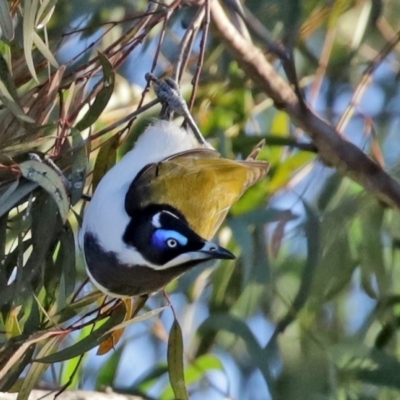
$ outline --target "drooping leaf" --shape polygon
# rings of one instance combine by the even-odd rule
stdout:
[[[0,0],[0,25],[1,31],[7,41],[11,41],[14,37],[14,28],[10,13],[10,12],[7,0]]]
[[[168,345],[168,370],[170,383],[176,399],[183,400],[188,400],[189,396],[186,387],[184,375],[183,345],[182,332],[179,323],[175,318],[169,334]]]
[[[207,377],[206,374],[209,372],[217,370],[223,371],[223,365],[220,359],[216,356],[212,354],[204,354],[191,362],[186,368],[184,372],[185,380],[187,386],[193,385],[201,381]],[[172,388],[167,388],[162,395],[161,400],[174,398],[174,396]],[[161,368],[159,372],[162,372]]]
[[[38,0],[24,0],[23,5],[24,5],[23,26],[23,40],[24,46],[23,46],[26,63],[30,73],[35,81],[39,83],[37,76],[35,68],[32,54],[33,46],[33,32],[35,28],[35,24],[36,14],[38,8],[39,2]]]
[[[360,221],[362,230],[362,237],[359,251],[363,283],[367,292],[374,297],[378,296],[373,287],[375,279],[381,296],[385,296],[390,284],[385,269],[382,241],[382,227],[384,215],[384,208],[379,204],[374,202],[366,205],[361,213],[361,217]]]
[[[34,120],[26,114],[18,103],[16,99],[13,98],[11,93],[8,90],[6,86],[3,82],[4,81],[0,80],[0,99],[5,106],[19,119],[24,122],[29,123],[34,123]]]
[[[55,267],[61,271],[62,275],[62,285],[59,291],[61,297],[62,295],[65,299],[71,295],[75,289],[76,271],[75,255],[76,251],[74,234],[70,223],[67,220],[66,222],[61,230],[59,239],[60,241],[60,247],[55,262]]]
[[[104,143],[102,145],[97,156],[93,172],[93,176],[92,181],[93,185],[93,189],[95,189],[106,172],[114,166],[116,162],[117,152],[119,141],[119,136],[115,135]]]
[[[112,65],[105,55],[99,52],[98,55],[100,63],[102,67],[103,73],[103,85],[89,109],[82,119],[76,124],[76,130],[81,131],[91,126],[99,117],[107,105],[112,95],[114,90],[115,76]]]
[[[87,168],[88,164],[88,159],[85,146],[83,146],[83,140],[80,132],[74,128],[71,131],[72,141],[72,145],[75,150],[73,154],[72,168],[70,182],[71,180],[71,205],[73,206],[81,199],[85,184]]]
[[[52,66],[59,69],[59,65],[51,51],[38,34],[34,31],[32,31],[32,35],[33,42],[36,46],[37,48]]]

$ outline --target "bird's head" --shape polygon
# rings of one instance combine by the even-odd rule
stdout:
[[[135,248],[149,266],[157,270],[163,270],[179,266],[193,266],[207,260],[216,259],[234,259],[235,257],[231,252],[211,242],[204,239],[191,229],[183,216],[178,211],[167,205],[152,205],[141,211],[132,221],[128,226],[124,234],[123,239],[126,244]]]

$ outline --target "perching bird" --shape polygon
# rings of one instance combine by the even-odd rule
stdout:
[[[100,290],[113,297],[123,297],[150,294],[162,288],[172,280],[193,267],[214,259],[234,259],[232,253],[210,241],[225,218],[230,207],[239,199],[246,189],[264,177],[269,167],[269,163],[254,160],[258,149],[245,161],[236,161],[223,158],[209,145],[199,144],[192,132],[178,127],[172,122],[159,120],[142,134],[133,149],[124,156],[101,180],[85,212],[79,237],[80,245],[83,251],[88,274],[92,281]]]

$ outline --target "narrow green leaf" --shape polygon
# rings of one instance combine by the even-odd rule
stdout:
[[[270,207],[267,209],[261,209],[253,210],[235,217],[237,219],[241,220],[247,224],[260,225],[264,225],[268,223],[281,221],[283,219],[286,221],[290,221],[299,217],[294,214],[289,210],[281,210]]]
[[[115,80],[115,76],[112,65],[109,61],[106,56],[99,52],[98,55],[100,63],[102,67],[103,73],[103,85],[96,97],[93,103],[89,108],[88,112],[84,116],[76,125],[77,130],[81,131],[91,126],[99,117],[107,105],[113,93]]]
[[[14,37],[14,29],[7,0],[0,0],[0,26],[2,33],[4,37],[7,41],[11,41]]]
[[[59,381],[61,387],[68,385],[69,390],[73,390],[77,389],[80,379],[81,374],[79,372],[82,366],[83,359],[87,353],[83,353],[83,354],[65,361],[62,365]],[[77,339],[78,341],[90,335],[93,327],[89,325],[85,327],[81,330],[78,338]]]
[[[27,115],[25,113],[15,99],[14,99],[9,91],[3,81],[0,80],[0,99],[4,104],[16,117],[22,121],[29,123],[34,123],[33,119]]]
[[[113,387],[115,378],[116,378],[117,372],[120,362],[122,354],[123,354],[124,346],[119,346],[116,351],[111,352],[111,357],[106,361],[108,362],[103,363],[100,369],[97,374],[96,385],[95,383],[95,388],[101,391],[109,387]]]
[[[55,7],[55,6],[58,1],[59,0],[44,0],[42,1],[41,2],[40,7],[37,13],[36,18],[35,24],[38,28],[42,27],[47,24],[47,23],[53,14]]]
[[[146,392],[152,387],[159,382],[161,376],[168,372],[168,368],[166,364],[158,364],[149,371],[140,376],[139,380],[134,382],[132,388],[138,389],[142,392]]]
[[[207,318],[199,327],[198,331],[202,336],[211,330],[214,331],[224,330],[241,337],[246,345],[248,352],[253,361],[253,364],[259,368],[268,386],[273,386],[273,381],[270,369],[270,359],[267,347],[264,350],[259,344],[250,329],[246,324],[246,323],[238,318],[226,313],[214,313]]]
[[[175,399],[180,400],[188,400],[189,396],[186,387],[184,377],[183,345],[182,332],[179,323],[175,318],[169,334],[167,359],[168,357],[168,366],[169,378],[172,389],[175,395]]]
[[[293,155],[283,162],[280,163],[276,171],[273,175],[269,184],[269,192],[275,192],[284,187],[288,183],[295,173],[302,168],[316,157],[313,153],[302,152],[298,152]]]
[[[102,145],[97,156],[95,164],[93,171],[93,176],[92,180],[93,186],[93,190],[95,190],[98,184],[107,171],[115,165],[117,156],[117,151],[119,143],[119,139],[117,135],[115,135],[104,143]]]
[[[204,378],[205,373],[209,372],[207,371],[218,370],[223,371],[223,365],[220,359],[216,355],[212,354],[205,354],[192,362],[190,366],[186,369],[185,374],[185,379],[188,384],[193,384]]]
[[[92,304],[104,296],[100,291],[96,291],[87,295],[71,304],[68,305],[64,308],[52,315],[51,314],[51,318],[54,323],[60,324],[69,320],[75,317],[81,312],[86,309]]]
[[[19,180],[16,180],[8,184],[1,188],[0,195],[0,207],[15,191],[18,186],[19,182]]]
[[[81,355],[87,352],[100,344],[104,339],[110,335],[109,330],[122,321],[125,315],[125,308],[122,303],[112,314],[106,322],[96,329],[86,337],[73,345],[51,355],[36,359],[35,362],[48,363],[52,363],[64,361]]]
[[[0,218],[0,260],[3,260],[0,270],[0,293],[7,287],[8,278],[7,277],[7,273],[5,269],[5,265],[6,255],[9,252],[7,244],[7,231],[8,217],[7,213]],[[1,329],[1,317],[0,319],[0,331]],[[1,306],[1,300],[0,302],[0,308]]]
[[[36,73],[35,69],[32,55],[33,39],[33,33],[35,29],[35,25],[34,27],[39,1],[37,0],[24,0],[24,4],[23,11],[24,9],[23,22],[23,46],[26,63],[29,70],[32,76],[36,82],[39,82]]]
[[[88,163],[88,159],[87,155],[86,148],[83,144],[83,140],[81,134],[77,129],[73,128],[71,133],[72,139],[72,147],[75,149],[73,153],[72,169],[70,181],[71,181],[71,205],[74,205],[81,199],[85,184]]]
[[[288,136],[290,132],[290,121],[288,116],[286,112],[278,110],[272,120],[270,127],[270,131],[271,131],[273,135],[280,136]]]
[[[17,400],[27,400],[32,390],[37,384],[39,380],[49,366],[48,364],[43,364],[34,362],[30,367],[27,373],[22,382],[22,384],[18,392]],[[37,354],[38,358],[44,357],[54,351],[55,343],[60,339],[57,337],[53,337],[48,340]]]
[[[59,68],[59,65],[54,56],[50,50],[38,34],[34,31],[33,32],[33,37],[32,35],[33,42],[36,46],[39,51],[41,52],[48,62],[56,68]]]
[[[65,222],[69,208],[69,201],[64,184],[57,172],[52,168],[44,163],[36,160],[30,160],[19,164],[22,175],[29,180],[37,183],[53,197],[58,207],[62,220]]]
[[[22,359],[25,367],[31,360],[31,356],[37,343],[44,340],[48,340],[55,336],[59,336],[64,333],[62,332],[53,331],[44,331],[36,333],[28,337],[25,335],[21,336],[13,342],[11,341],[4,344],[0,349],[0,360],[2,361],[0,364],[0,388],[4,378],[12,371],[17,368]],[[28,360],[26,360],[26,354],[29,354]]]
[[[4,352],[4,348],[0,349],[0,363],[1,367],[0,372],[0,392],[7,392],[11,390],[18,380],[21,374],[31,361],[33,355],[35,350],[35,344],[24,348],[25,352],[19,353],[17,358],[15,354],[23,347],[13,343],[7,343],[5,351]],[[9,368],[2,368],[6,362]],[[13,359],[11,363],[8,362],[11,358]]]
[[[120,329],[124,329],[129,326],[137,323],[142,322],[157,315],[167,308],[167,306],[163,306],[151,311],[150,311],[126,321],[124,321],[112,327],[107,333],[111,333],[115,331]]]
[[[75,255],[76,254],[75,247],[75,241],[73,231],[71,225],[67,219],[60,233],[60,247],[55,263],[55,267],[62,272],[62,280],[63,284],[62,289],[62,295],[64,299],[71,295],[75,287],[76,270]]]
[[[390,278],[386,273],[384,259],[382,241],[382,228],[384,213],[383,207],[375,201],[367,203],[362,210],[360,219],[362,236],[359,252],[363,282],[365,290],[374,297],[386,296],[390,285]],[[375,293],[373,286],[375,279],[378,284],[379,293]]]
[[[247,284],[251,278],[250,274],[252,269],[254,248],[254,244],[249,231],[249,226],[241,219],[236,218],[230,220],[229,224],[236,242],[240,244],[241,250],[241,261],[243,264],[242,272],[243,270],[243,280],[244,284]]]
[[[18,98],[18,93],[15,84],[14,79],[10,71],[9,65],[7,63],[6,59],[5,59],[3,54],[0,54],[0,80],[3,82],[7,89],[12,99],[14,99],[16,102]],[[7,0],[4,1],[7,3]]]
[[[19,182],[18,188],[17,188],[9,195],[5,198],[1,197],[0,200],[0,217],[11,209],[16,206],[30,193],[38,186],[37,183],[31,182]]]
[[[320,244],[320,222],[317,214],[307,203],[303,202],[306,213],[306,220],[304,225],[304,229],[307,241],[307,258],[303,269],[299,288],[291,306],[284,317],[282,317],[278,322],[273,337],[276,338],[277,334],[283,332],[295,319],[298,313],[309,298],[313,282],[314,282],[316,271],[320,258],[321,253]],[[266,347],[271,347],[275,345],[275,340],[271,340]]]
[[[192,362],[186,369],[184,373],[185,381],[188,386],[193,385],[199,382],[206,377],[206,373],[210,371],[215,370],[223,371],[223,366],[221,361],[214,355],[210,354],[206,354],[201,356]],[[161,399],[169,399],[174,398],[172,388],[168,387],[164,392]]]

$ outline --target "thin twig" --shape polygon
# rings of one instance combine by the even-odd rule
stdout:
[[[195,38],[198,31],[200,27],[204,17],[205,11],[204,7],[200,7],[198,11],[188,27],[181,41],[179,48],[178,55],[175,62],[172,75],[172,79],[179,83],[182,77],[183,73],[187,66],[188,60],[190,56]]]
[[[198,59],[194,76],[192,80],[192,84],[193,88],[189,102],[189,110],[192,110],[196,96],[198,85],[200,78],[202,68],[204,63],[206,47],[210,21],[210,0],[205,0],[205,14],[203,20],[203,33],[201,38],[200,47],[200,53]]]
[[[354,92],[349,104],[344,112],[341,117],[336,127],[338,132],[343,133],[347,125],[354,114],[357,106],[359,104],[369,85],[372,83],[373,79],[372,75],[381,64],[385,60],[388,55],[399,42],[400,40],[400,30],[384,47],[377,55],[374,60],[370,63],[364,72],[361,79]]]

